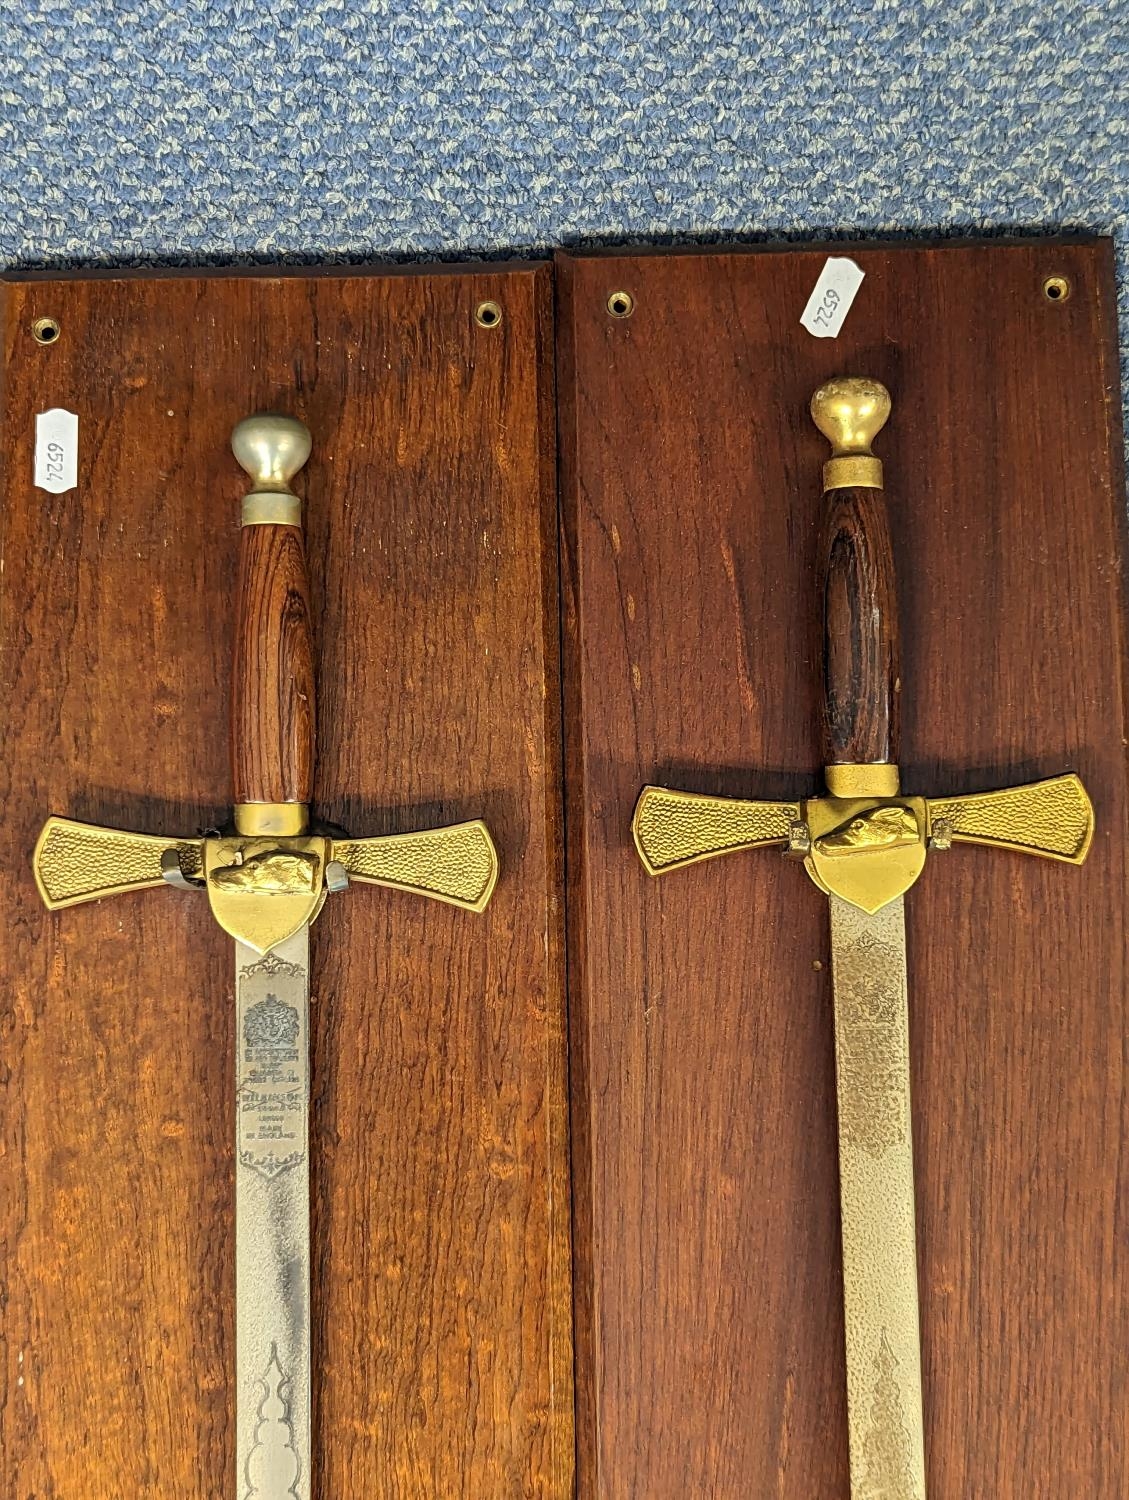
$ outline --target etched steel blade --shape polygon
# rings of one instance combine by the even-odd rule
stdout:
[[[265,955],[236,942],[237,1051],[236,1076],[236,1500],[309,1500],[311,1461],[310,1404],[310,1263],[308,1128],[309,1078],[308,926]]]
[[[910,1097],[909,1042],[904,904],[900,896],[871,916],[833,894],[830,901],[836,1051],[851,1484],[851,1500],[926,1500]]]

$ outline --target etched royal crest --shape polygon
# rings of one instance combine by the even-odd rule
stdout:
[[[272,993],[249,1008],[244,1019],[243,1035],[247,1048],[290,1050],[296,1048],[300,1027],[298,1014],[294,1007],[283,1003]]]

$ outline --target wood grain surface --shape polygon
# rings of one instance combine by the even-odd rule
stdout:
[[[240,531],[231,692],[231,738],[232,802],[311,803],[314,783],[316,692],[308,575],[303,528],[265,524],[243,526]]]
[[[894,411],[881,436],[902,622],[903,786],[912,793],[967,792],[1077,769],[1093,795],[1099,831],[1083,869],[967,845],[933,859],[907,901],[928,1468],[932,1495],[1034,1500],[1129,1494],[1126,1138],[1126,766],[1124,556],[1113,265],[1108,241],[857,249],[866,277],[838,340],[813,340],[798,323],[825,251],[563,256],[558,261],[559,396],[566,567],[566,721],[579,1483],[583,1500],[846,1500],[848,1485],[827,903],[799,867],[765,851],[718,859],[651,881],[630,847],[630,810],[644,781],[708,793],[797,798],[820,787],[819,473],[827,451],[806,410],[814,388],[831,375],[868,373],[890,387]],[[636,299],[630,318],[609,317],[608,296],[621,288]],[[1051,273],[1070,278],[1071,296],[1053,303],[1042,288]]]
[[[873,488],[841,488],[825,493],[819,546],[823,583],[822,595],[824,630],[822,723],[824,764],[897,763],[899,751],[900,701],[899,637],[895,575],[884,492]]]
[[[410,1500],[569,1496],[573,1461],[562,967],[557,586],[550,268],[517,266],[419,274],[38,280],[4,286],[3,523],[2,991],[0,1493],[12,1500],[209,1500],[233,1492],[232,952],[201,896],[156,890],[50,915],[39,907],[28,858],[47,812],[173,835],[223,821],[232,801],[227,738],[242,474],[228,449],[232,424],[255,409],[288,409],[311,427],[315,449],[294,486],[304,494],[318,660],[319,748],[316,813],[358,835],[402,831],[483,815],[499,844],[503,877],[484,917],[367,886],[332,897],[312,932],[316,1494]],[[55,497],[32,488],[34,413],[57,404],[80,414],[79,489]],[[41,315],[59,320],[59,341],[40,348],[29,329]],[[500,327],[479,328],[474,308],[488,298],[504,309]]]

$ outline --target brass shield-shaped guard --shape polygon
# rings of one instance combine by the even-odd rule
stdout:
[[[821,798],[806,802],[804,812],[812,843],[804,864],[817,886],[872,915],[909,889],[920,875],[926,860],[928,821],[924,798],[878,799]]]
[[[239,941],[263,955],[314,919],[325,896],[326,838],[314,836],[283,839],[230,837],[205,840],[204,858],[207,894],[213,915],[222,928]]]

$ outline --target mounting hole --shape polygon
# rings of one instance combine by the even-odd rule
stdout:
[[[52,318],[42,317],[35,320],[32,325],[31,332],[36,342],[42,345],[50,345],[57,341],[61,332],[59,323]]]
[[[475,318],[479,326],[489,329],[498,327],[502,320],[502,309],[496,301],[484,301],[476,307]]]
[[[607,300],[607,310],[614,317],[622,319],[631,316],[635,305],[633,296],[628,292],[623,290],[619,290],[611,293]]]
[[[1066,276],[1054,275],[1045,279],[1043,283],[1043,294],[1049,301],[1058,303],[1067,300],[1071,293],[1071,284]]]

